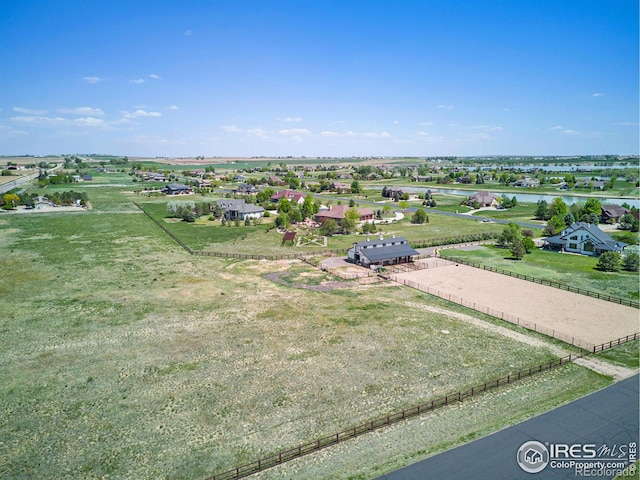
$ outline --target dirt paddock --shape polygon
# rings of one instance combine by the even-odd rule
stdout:
[[[448,295],[463,298],[465,305],[476,304],[478,310],[489,308],[527,322],[532,322],[547,329],[597,345],[635,333],[639,331],[639,313],[637,309],[574,293],[463,265],[458,265],[433,259],[434,267],[412,272],[393,274],[394,280],[412,282],[421,286],[421,290],[427,291],[427,287],[439,291],[441,297]]]

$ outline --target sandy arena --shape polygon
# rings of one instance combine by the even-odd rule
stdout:
[[[522,321],[533,323],[571,337],[597,345],[635,333],[640,330],[640,316],[637,309],[574,293],[463,265],[458,265],[438,259],[430,259],[430,263],[437,262],[437,267],[411,272],[392,275],[393,280],[415,282],[423,286],[438,290],[441,296],[451,295],[463,298],[466,306],[474,302],[478,310],[489,308],[507,314],[512,319],[516,317]]]

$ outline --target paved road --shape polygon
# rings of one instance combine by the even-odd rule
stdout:
[[[488,480],[513,479],[546,480],[583,478],[576,475],[575,468],[552,468],[553,457],[545,469],[537,473],[525,473],[517,463],[517,451],[523,443],[534,440],[545,444],[595,444],[597,449],[604,445],[609,447],[627,445],[631,442],[639,442],[639,376],[637,375],[595,393],[509,428],[380,477],[379,480],[467,479]],[[589,471],[591,479],[612,479],[615,475],[597,468]]]

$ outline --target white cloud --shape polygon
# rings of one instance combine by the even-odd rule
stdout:
[[[419,126],[434,126],[435,124],[434,122],[430,121],[424,121],[419,123]]]
[[[387,132],[385,131],[380,133],[372,132],[368,132],[364,133],[364,136],[370,138],[388,138],[392,136]]]
[[[293,129],[287,129],[279,130],[278,133],[282,135],[309,135],[311,132],[307,129],[301,129],[295,128]]]
[[[592,97],[601,97],[606,95],[605,93],[601,93],[597,92],[592,94]]]
[[[163,115],[159,112],[148,112],[144,110],[140,109],[139,109],[131,113],[130,113],[126,111],[120,112],[122,113],[124,118],[131,119],[131,118],[152,117],[160,117]]]
[[[135,84],[140,84],[145,83],[145,79],[141,78],[136,78],[138,79],[132,79],[128,82]]]
[[[566,129],[562,131],[563,134],[568,135],[578,135],[581,133],[579,132],[574,130],[568,129]]]
[[[84,118],[79,118],[74,120],[74,124],[78,126],[89,127],[100,127],[107,126],[103,119],[93,118],[95,117],[86,117]]]
[[[87,77],[83,77],[83,80],[88,83],[93,84],[101,83],[107,80],[97,76],[85,76]]]
[[[25,124],[39,125],[54,126],[63,125],[67,123],[66,119],[58,117],[36,116],[19,116],[15,117],[11,117],[10,120],[14,122]]]
[[[394,120],[393,123],[393,124],[398,125],[400,122],[398,120]]]
[[[503,127],[498,126],[480,125],[475,125],[477,126],[472,126],[471,129],[477,130],[481,130],[489,132],[498,131],[502,131]]]
[[[293,135],[295,136],[291,137],[291,140],[295,142],[303,142],[304,140],[302,136],[298,135]]]
[[[248,129],[247,128],[246,133],[250,135],[259,137],[264,139],[269,138],[270,132],[258,127],[259,128]]]
[[[223,131],[234,133],[238,133],[243,131],[240,129],[239,129],[236,125],[224,125],[220,127]]]
[[[327,137],[332,137],[336,138],[343,137],[352,137],[356,135],[356,133],[352,131],[348,131],[343,133],[327,130],[320,132],[320,136]]]
[[[168,107],[168,109],[174,111],[179,110],[179,107],[176,105],[172,105]]]
[[[299,117],[286,117],[282,118],[278,117],[276,120],[289,123],[299,123],[303,121],[303,118]]]
[[[149,77],[156,80],[160,80],[162,78],[159,75],[155,74],[149,74]]]
[[[564,127],[560,126],[562,125],[557,125],[552,127],[551,126],[550,130],[563,130]]]
[[[437,105],[437,107],[438,109],[451,110],[455,108],[454,105],[447,105],[439,104],[441,105]]]
[[[18,113],[24,114],[27,115],[45,115],[47,112],[47,110],[37,109],[31,109],[20,107],[13,107],[12,110]]]
[[[191,36],[192,34],[192,30],[187,30],[183,32],[184,36]]]
[[[67,114],[71,114],[81,116],[103,116],[104,112],[99,108],[85,107],[78,107],[73,109],[67,108],[63,108],[58,110],[59,113]]]

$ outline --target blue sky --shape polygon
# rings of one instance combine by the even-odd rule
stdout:
[[[638,0],[558,0],[282,1],[270,0],[242,1],[1,0],[0,9],[0,155],[80,153],[105,153],[134,156],[361,156],[639,154]]]

